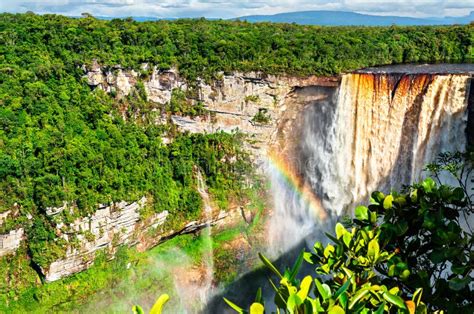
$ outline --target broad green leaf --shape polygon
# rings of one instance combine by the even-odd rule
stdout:
[[[303,300],[300,299],[297,294],[294,294],[290,295],[287,301],[287,309],[288,309],[290,313],[292,313],[296,312],[298,307],[302,304],[303,304]]]
[[[387,209],[391,209],[393,205],[393,201],[394,199],[392,195],[391,194],[386,196],[383,202],[383,208],[387,210]]]
[[[343,241],[347,248],[351,247],[350,246],[350,243],[352,239],[352,234],[348,232],[347,232],[345,233],[344,233],[343,237]]]
[[[318,291],[321,296],[324,300],[329,299],[331,296],[331,290],[329,286],[325,284],[321,284],[320,281],[316,278],[315,277],[314,281],[316,285]]]
[[[334,295],[334,299],[338,299],[341,294],[347,291],[348,287],[349,287],[351,282],[350,279],[347,279],[345,283],[338,289]]]
[[[329,244],[328,244],[324,250],[324,257],[329,258],[330,254],[335,251],[335,249],[333,245]]]
[[[409,279],[407,278],[410,276],[411,272],[407,269],[406,269],[400,274],[400,278],[403,280]]]
[[[364,206],[357,206],[355,210],[355,217],[359,220],[367,220],[368,218],[368,208]]]
[[[305,252],[303,251],[305,250],[301,251],[291,270],[289,277],[289,280],[292,281],[293,281],[297,274],[301,266],[303,260],[304,254]]]
[[[329,308],[328,314],[345,314],[345,313],[344,309],[337,305],[333,306],[330,310]]]
[[[428,177],[422,182],[422,186],[426,192],[430,193],[436,186],[436,184],[434,180],[432,178]]]
[[[250,314],[264,314],[264,306],[262,304],[255,302],[250,307]]]
[[[340,305],[344,308],[346,308],[348,303],[348,294],[349,293],[345,292],[341,294],[338,299],[339,299]]]
[[[468,268],[468,266],[467,265],[463,266],[459,266],[453,265],[451,266],[451,270],[454,274],[459,275],[464,273]]]
[[[384,312],[385,302],[383,302],[377,309],[375,312],[372,313],[376,314],[383,314]]]
[[[383,298],[390,303],[402,309],[406,309],[406,306],[404,300],[400,297],[392,294],[388,292],[386,292],[383,294]]]
[[[166,302],[168,302],[169,298],[170,298],[168,294],[162,294],[155,303],[150,311],[150,314],[161,314],[162,312],[163,307]]]
[[[397,236],[400,236],[406,233],[408,230],[409,229],[407,221],[401,221],[394,225],[395,234],[396,232]]]
[[[276,267],[262,254],[260,253],[258,253],[259,256],[262,261],[265,265],[266,266],[276,274],[279,278],[283,278],[283,277]]]
[[[470,276],[466,276],[466,277],[461,279],[461,278],[456,277],[449,280],[449,288],[456,291],[459,291],[463,289],[469,284],[471,280]]]
[[[374,200],[379,204],[382,203],[385,197],[384,193],[383,193],[379,191],[376,191],[371,194],[371,195]]]
[[[233,309],[234,309],[237,313],[242,314],[244,313],[244,310],[229,300],[224,297],[225,298],[223,298],[226,303]]]

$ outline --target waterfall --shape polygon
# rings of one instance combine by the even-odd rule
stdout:
[[[349,210],[355,203],[367,201],[370,192],[378,189],[387,191],[390,187],[397,188],[420,179],[424,165],[434,159],[441,151],[464,151],[466,144],[466,130],[469,75],[457,74],[445,74],[354,73],[343,75],[338,91],[334,97],[314,103],[303,112],[300,135],[291,158],[274,152],[268,167],[274,200],[274,211],[269,223],[269,251],[275,253],[286,250],[306,238],[311,246],[316,238],[321,238],[321,230],[331,229],[335,218],[344,213],[350,214]]]
[[[214,266],[213,263],[213,253],[212,230],[211,226],[212,218],[212,209],[209,195],[207,191],[207,187],[200,170],[197,170],[198,191],[202,198],[204,207],[203,210],[204,215],[204,219],[206,223],[206,228],[202,232],[201,236],[202,236],[205,243],[205,247],[203,255],[203,260],[205,268],[205,278],[200,291],[201,303],[205,304],[209,297],[210,292],[212,288]]]

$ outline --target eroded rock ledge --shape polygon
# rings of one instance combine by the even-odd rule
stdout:
[[[92,265],[98,250],[105,250],[109,253],[114,254],[119,245],[136,245],[142,251],[156,245],[165,239],[181,234],[195,232],[209,224],[215,224],[229,218],[231,214],[224,212],[219,212],[209,221],[201,220],[189,222],[180,230],[164,230],[163,226],[169,215],[168,211],[157,213],[145,219],[141,219],[140,212],[146,204],[147,199],[143,198],[136,202],[129,203],[121,202],[101,207],[91,216],[78,219],[73,224],[65,225],[60,222],[57,226],[57,231],[68,243],[72,243],[74,238],[79,241],[79,246],[69,245],[64,258],[55,261],[46,268],[40,268],[46,282],[54,281],[77,272],[83,271]],[[144,231],[153,231],[153,237],[147,237]],[[55,215],[64,210],[68,210],[67,206],[55,211]]]

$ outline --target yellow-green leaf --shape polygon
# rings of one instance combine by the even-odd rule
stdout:
[[[334,246],[330,244],[328,244],[324,250],[324,257],[329,258],[331,252],[334,252],[335,250]]]
[[[421,297],[423,292],[423,290],[422,288],[418,288],[414,293],[412,298],[412,302],[413,300],[416,306],[418,306],[419,305],[421,301]]]
[[[255,302],[250,307],[250,314],[263,314],[264,312],[264,306],[262,304]]]
[[[370,241],[368,245],[368,256],[372,261],[376,261],[379,255],[380,248],[379,245],[377,238],[375,238]]]
[[[226,303],[233,309],[237,312],[237,313],[242,314],[244,313],[243,309],[238,306],[229,300],[225,298],[223,298]]]
[[[276,274],[279,278],[283,278],[283,277],[279,271],[276,268],[263,254],[259,253],[258,254],[259,256],[262,261],[265,265],[266,266]]]
[[[388,209],[392,208],[393,202],[394,199],[392,195],[387,195],[384,200],[383,205],[384,209]]]
[[[369,294],[370,290],[368,288],[364,288],[360,290],[359,290],[350,301],[349,304],[348,308],[351,309],[355,306],[355,304],[363,298],[368,294]]]
[[[300,285],[300,289],[297,294],[300,299],[304,301],[307,297],[308,294],[311,287],[312,281],[312,277],[308,275],[302,281]]]
[[[163,307],[166,302],[168,302],[169,298],[170,298],[168,294],[162,294],[157,300],[150,311],[150,314],[161,314],[162,312]]]
[[[142,308],[138,305],[134,305],[132,308],[132,313],[135,314],[144,314],[144,312]]]
[[[392,294],[388,292],[386,292],[383,294],[383,298],[387,301],[393,304],[402,309],[406,309],[406,306],[404,300],[400,297]]]
[[[347,232],[343,225],[341,223],[337,223],[335,228],[336,234],[337,239],[339,239]]]
[[[328,314],[345,314],[344,308],[343,310],[340,306],[336,305],[332,307],[328,312]]]

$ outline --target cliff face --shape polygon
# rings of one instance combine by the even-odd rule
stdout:
[[[220,79],[209,83],[198,79],[196,96],[190,101],[195,103],[201,101],[210,115],[192,118],[184,116],[172,115],[171,120],[180,130],[195,133],[210,133],[218,131],[232,132],[238,130],[253,137],[248,147],[259,162],[266,153],[270,143],[274,143],[278,137],[278,133],[284,124],[286,128],[290,128],[289,121],[294,119],[301,108],[301,102],[291,100],[297,98],[298,90],[305,87],[316,86],[329,86],[334,88],[338,86],[338,78],[312,77],[300,78],[285,76],[274,76],[256,72],[242,73],[238,71],[228,75],[220,72]],[[179,76],[176,70],[159,71],[155,69],[151,70],[151,74],[144,78],[134,71],[124,71],[120,69],[104,69],[95,63],[86,73],[88,84],[94,88],[99,88],[107,92],[115,93],[117,98],[128,96],[139,81],[143,83],[149,101],[159,104],[168,103],[171,99],[173,89],[187,90],[188,86],[185,80]],[[264,123],[255,120],[255,116],[260,113],[268,117],[268,121]],[[150,70],[147,65],[143,65],[143,70]]]
[[[171,116],[171,121],[182,131],[209,133],[219,131],[231,132],[238,130],[248,135],[246,145],[252,155],[257,166],[261,168],[270,147],[277,142],[285,143],[293,140],[290,136],[294,121],[298,119],[300,113],[313,97],[301,92],[314,86],[329,86],[328,88],[337,89],[339,79],[314,77],[302,78],[269,76],[259,73],[234,73],[230,75],[222,75],[221,79],[208,84],[199,80],[196,96],[190,102],[202,102],[208,112],[207,116],[202,117]],[[40,270],[46,281],[53,281],[86,269],[92,265],[98,250],[105,250],[113,255],[119,245],[136,245],[139,250],[144,250],[178,234],[193,232],[209,224],[229,224],[241,219],[240,211],[236,209],[225,212],[215,212],[209,217],[188,222],[182,230],[165,230],[164,225],[168,217],[167,211],[155,214],[150,217],[142,218],[140,213],[148,201],[145,197],[138,201],[130,203],[122,202],[106,205],[99,205],[93,215],[78,219],[68,225],[59,220],[61,211],[70,210],[67,204],[58,208],[48,208],[45,213],[58,221],[56,233],[68,243],[64,256]],[[149,102],[163,104],[171,100],[173,89],[187,90],[187,83],[173,70],[159,72],[155,69],[145,78],[134,71],[126,71],[119,68],[106,70],[95,64],[89,69],[85,69],[85,76],[92,89],[98,88],[115,95],[118,99],[128,96],[139,82],[143,83]],[[20,245],[25,236],[22,228],[0,236],[0,256],[13,253]],[[269,118],[265,123],[255,121],[254,117],[260,112]],[[156,123],[166,123],[167,119],[161,118]]]

